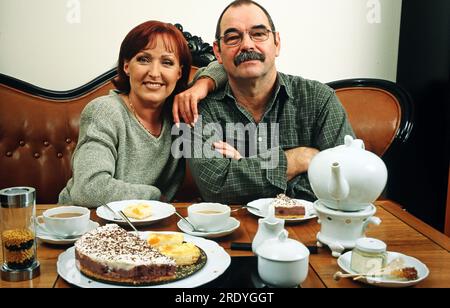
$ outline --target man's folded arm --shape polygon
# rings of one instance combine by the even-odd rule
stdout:
[[[287,182],[286,178],[287,164],[286,156],[280,147],[270,149],[266,152],[257,156],[237,160],[225,158],[195,158],[189,159],[189,163],[190,169],[202,196],[206,201],[210,201],[230,203],[234,202],[239,203],[243,200],[251,200],[255,198],[268,197],[272,197],[277,194],[286,190]]]

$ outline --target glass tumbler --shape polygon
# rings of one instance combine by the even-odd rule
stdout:
[[[11,281],[19,281],[30,280],[36,277],[40,274],[40,265],[37,260],[36,229],[35,215],[36,207],[35,203],[36,197],[35,189],[30,187],[13,187],[0,190],[0,224],[2,257],[1,276],[2,280]]]

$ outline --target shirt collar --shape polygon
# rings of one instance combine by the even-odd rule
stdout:
[[[290,98],[292,99],[293,97],[292,89],[287,82],[286,77],[284,74],[278,72],[277,75],[276,85],[275,89],[277,96],[281,94],[285,94],[286,95]],[[231,89],[229,82],[228,81],[222,91],[218,90],[220,91],[213,92],[214,97],[218,99],[218,100],[222,100],[227,96],[232,99],[235,100],[234,96]]]
[[[292,88],[287,82],[287,76],[283,74],[278,72],[277,81],[278,85],[277,86],[277,90],[284,93],[286,95],[291,99],[295,98],[294,97]]]

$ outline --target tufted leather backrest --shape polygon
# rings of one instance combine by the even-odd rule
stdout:
[[[393,141],[400,126],[401,110],[398,102],[393,95],[381,89],[369,88],[360,89],[356,88],[344,88],[336,91],[337,94],[348,114],[349,120],[357,137],[364,140],[366,149],[375,153],[381,157]]]
[[[405,143],[411,132],[413,125],[413,107],[409,94],[396,84],[385,80],[369,79],[350,79],[329,83],[329,85],[335,89],[336,93],[347,112],[349,119],[356,136],[364,141],[366,149],[382,157],[393,144]]]
[[[59,193],[65,186],[71,175],[71,158],[78,139],[79,120],[81,112],[86,104],[95,98],[108,93],[113,86],[111,82],[107,82],[94,90],[78,98],[65,101],[58,101],[31,95],[0,83],[0,188],[16,186],[30,186],[37,189],[37,203],[56,203]]]

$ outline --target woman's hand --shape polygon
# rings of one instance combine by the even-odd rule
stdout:
[[[226,157],[229,158],[236,160],[240,160],[242,157],[241,155],[235,148],[228,144],[222,141],[218,142],[213,143],[214,146],[216,151],[217,151]]]
[[[180,114],[186,124],[193,126],[197,122],[198,118],[198,110],[197,106],[198,102],[206,97],[208,93],[214,90],[215,84],[213,80],[209,78],[199,78],[193,85],[193,86],[175,96],[173,104],[173,115],[174,123],[176,124],[180,123]]]

